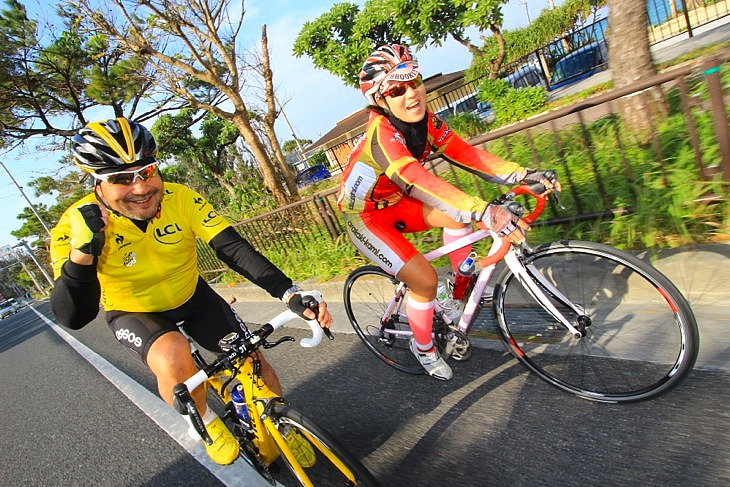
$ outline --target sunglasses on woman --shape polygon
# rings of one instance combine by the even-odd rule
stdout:
[[[128,186],[133,184],[137,178],[146,181],[158,175],[158,166],[156,162],[154,162],[144,166],[140,169],[128,171],[124,171],[102,174],[92,173],[92,176],[99,181],[106,181],[111,184]]]
[[[403,96],[406,92],[409,86],[414,89],[420,87],[423,83],[422,77],[419,75],[418,77],[412,80],[404,82],[400,82],[396,84],[394,84],[384,92],[381,94],[384,96],[393,98]]]

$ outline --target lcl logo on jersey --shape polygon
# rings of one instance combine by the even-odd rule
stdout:
[[[202,225],[206,227],[214,227],[221,224],[223,220],[219,218],[218,213],[214,210],[210,210],[207,215],[203,218]]]
[[[182,234],[183,230],[177,223],[172,223],[164,226],[160,228],[155,228],[154,233],[154,237],[157,242],[168,245],[179,243],[183,238]]]

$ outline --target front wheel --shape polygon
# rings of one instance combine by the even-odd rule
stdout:
[[[342,446],[324,430],[313,422],[287,405],[279,403],[272,408],[271,418],[274,424],[285,439],[304,471],[307,478],[299,478],[294,468],[282,454],[277,462],[281,463],[284,467],[274,474],[276,480],[288,486],[296,485],[333,486],[341,487],[352,486],[377,487],[379,483],[365,467]]]
[[[587,399],[612,403],[645,400],[662,394],[678,384],[692,369],[699,350],[699,334],[693,313],[679,290],[659,271],[632,255],[604,245],[589,242],[565,241],[540,246],[533,254],[522,257],[527,271],[562,314],[584,334],[581,338],[576,338],[528,293],[508,267],[497,279],[493,304],[500,333],[513,355],[538,376],[561,389]],[[565,304],[566,299],[583,310],[576,313]]]

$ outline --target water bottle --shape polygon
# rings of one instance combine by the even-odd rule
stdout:
[[[439,282],[437,288],[437,294],[436,298],[439,304],[442,305],[446,302],[449,297],[448,292],[448,290],[446,286],[443,282]]]
[[[231,392],[231,397],[235,410],[240,421],[245,429],[250,429],[250,418],[249,413],[247,407],[245,403],[245,399],[242,385],[238,384]]]
[[[461,307],[462,303],[460,301],[453,299],[449,293],[447,285],[440,281],[437,288],[437,301],[446,314],[452,321],[456,321],[460,315],[462,310]]]
[[[454,280],[454,287],[452,293],[452,298],[460,300],[464,300],[467,292],[476,277],[474,273],[476,266],[476,262],[477,254],[472,251],[466,259],[459,264]]]

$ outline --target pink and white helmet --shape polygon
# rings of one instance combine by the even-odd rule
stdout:
[[[376,105],[375,98],[377,94],[387,91],[389,84],[413,80],[419,76],[419,69],[417,60],[409,51],[407,47],[396,44],[379,46],[366,60],[359,75],[359,82],[361,90],[370,104]]]

